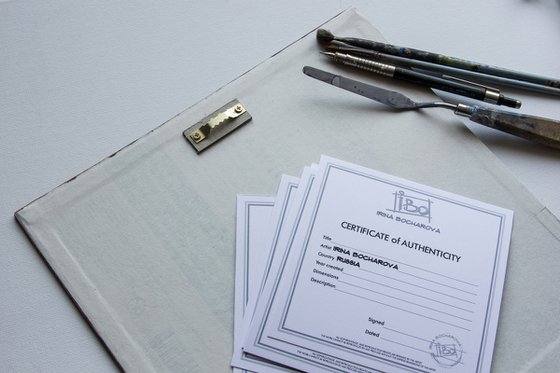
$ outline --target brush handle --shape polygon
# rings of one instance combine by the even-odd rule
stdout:
[[[560,80],[516,71],[453,57],[412,48],[403,47],[365,39],[344,37],[335,37],[334,40],[358,47],[377,51],[388,54],[452,67],[505,78],[523,81],[550,87],[560,88]]]
[[[478,100],[492,103],[498,105],[502,105],[514,108],[518,108],[522,105],[519,100],[507,97],[493,90],[490,90],[482,86],[467,84],[411,70],[399,67],[395,67],[394,78],[403,80],[422,85],[460,95]]]
[[[454,67],[418,60],[403,57],[380,52],[373,50],[350,46],[345,46],[345,44],[335,42],[329,45],[328,49],[334,52],[353,54],[386,63],[391,63],[409,68],[413,68],[417,71],[431,73],[436,72],[436,73],[448,75],[481,83],[517,88],[544,94],[560,95],[560,88],[556,88],[551,86],[546,86],[529,82],[479,73],[479,72],[461,69]]]
[[[560,121],[534,116],[503,111],[484,107],[472,106],[468,116],[471,121],[505,132],[512,134],[555,149],[560,149]]]
[[[500,94],[498,90],[492,89],[476,84],[464,81],[458,81],[419,72],[351,55],[337,52],[333,53],[329,52],[320,52],[331,57],[335,61],[378,74],[426,86],[494,104],[507,106],[517,108],[521,107],[521,102],[516,99],[510,98]]]

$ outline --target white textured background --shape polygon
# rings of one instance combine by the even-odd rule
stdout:
[[[9,0],[0,2],[0,237],[0,372],[111,372],[117,370],[109,355],[18,227],[13,217],[14,211],[119,149],[217,89],[346,8],[355,7],[394,44],[419,48],[505,67],[560,78],[560,0],[437,1],[323,0],[294,1],[269,1],[211,0],[203,2],[169,0],[157,2],[145,0],[129,1]],[[511,170],[551,211],[560,217],[560,152],[544,149],[500,133],[471,125],[475,133],[509,166]],[[560,119],[560,98],[516,92],[515,96],[523,100],[522,112]]]

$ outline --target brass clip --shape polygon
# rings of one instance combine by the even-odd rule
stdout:
[[[242,104],[237,100],[233,100],[203,119],[193,126],[183,132],[188,141],[193,145],[198,152],[200,152],[225,136],[235,129],[249,121],[251,117]]]

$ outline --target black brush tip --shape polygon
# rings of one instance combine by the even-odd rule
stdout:
[[[323,29],[318,29],[317,32],[317,40],[321,43],[330,43],[335,37],[330,31]]]

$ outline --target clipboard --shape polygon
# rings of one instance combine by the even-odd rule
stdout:
[[[560,262],[560,222],[511,175],[498,159],[450,113],[441,111],[397,113],[332,89],[305,77],[300,70],[305,64],[332,71],[337,68],[320,57],[314,31],[131,144],[16,212],[18,222],[123,369],[136,372],[229,371],[233,340],[233,301],[236,194],[273,194],[282,174],[294,174],[325,154],[516,211],[514,228],[493,363],[496,371],[508,371],[532,364],[558,361],[560,353],[558,347],[560,298],[556,287],[560,274],[547,265]],[[188,142],[183,132],[202,121],[207,123],[212,114],[236,98],[253,119],[199,153]],[[323,27],[340,34],[383,40],[379,32],[352,9],[328,21]],[[397,89],[414,98],[428,101],[434,97],[430,91],[403,85]],[[374,79],[362,73],[346,70],[344,74],[362,79]],[[549,323],[533,323],[547,318]]]

